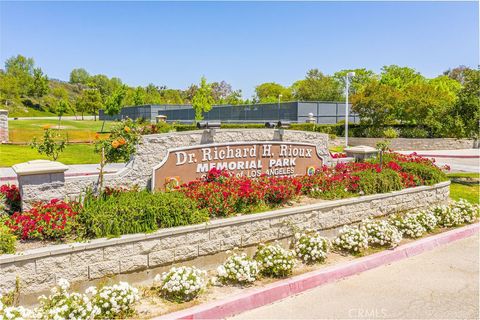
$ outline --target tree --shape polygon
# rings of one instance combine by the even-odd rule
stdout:
[[[31,87],[33,73],[34,67],[34,60],[31,58],[27,58],[21,55],[17,55],[6,60],[5,65],[5,70],[6,74],[11,76],[15,78],[17,83],[18,90],[20,95],[24,96],[28,94]]]
[[[463,88],[459,91],[457,100],[452,112],[451,116],[455,118],[460,118],[463,123],[465,134],[468,137],[479,139],[480,109],[480,70],[465,70],[463,77]]]
[[[81,94],[77,99],[75,104],[77,111],[81,112],[82,118],[83,119],[84,113],[90,113],[94,114],[95,122],[98,111],[102,106],[102,101],[100,93],[97,89],[92,89],[88,88],[83,90]]]
[[[60,127],[61,117],[71,108],[69,102],[66,100],[63,99],[58,101],[55,110],[55,112],[59,118],[59,129]]]
[[[33,78],[31,87],[30,92],[31,95],[37,98],[41,97],[45,95],[49,92],[49,84],[48,77],[42,73],[44,72],[39,68],[35,68],[33,72]]]
[[[160,91],[161,103],[172,104],[183,104],[184,102],[182,98],[179,90],[171,89],[163,89],[161,90]]]
[[[452,79],[457,80],[460,84],[464,85],[466,80],[466,76],[468,72],[474,70],[463,65],[461,65],[457,67],[452,69],[449,69],[442,74],[445,75]]]
[[[86,85],[89,83],[90,79],[90,75],[86,70],[82,68],[77,68],[79,69],[73,69],[70,74],[69,81],[72,84],[81,84]]]
[[[123,99],[125,98],[126,92],[126,88],[122,86],[117,89],[106,99],[105,106],[105,114],[111,117],[115,116],[115,115],[119,114],[120,111],[122,106]],[[103,122],[101,131],[103,132],[104,128],[105,120]]]
[[[361,118],[362,122],[372,125],[381,126],[393,122],[395,119],[395,111],[398,107],[401,101],[402,97],[401,91],[389,85],[383,84],[376,80],[373,80],[364,87],[362,91],[356,94],[352,95],[351,100],[353,105],[352,110],[357,113],[358,113]]]
[[[342,89],[341,84],[334,78],[325,75],[317,69],[312,69],[307,72],[307,77],[303,80],[297,81],[293,86],[295,98],[298,100],[307,101],[336,101],[343,100]]]
[[[292,90],[274,82],[269,82],[258,85],[255,89],[256,96],[255,97],[256,100],[263,103],[269,103],[278,102],[280,94],[281,95],[280,99],[282,101],[288,101],[293,99]]]
[[[145,91],[142,87],[138,87],[134,90],[133,97],[133,105],[141,105],[145,104]]]
[[[200,85],[198,89],[193,97],[192,102],[192,106],[195,111],[195,120],[197,121],[203,119],[203,113],[211,110],[214,100],[212,94],[212,88],[207,82],[206,78],[202,76],[201,80]]]
[[[346,75],[350,72],[355,72],[355,76],[349,80],[349,92],[352,94],[359,92],[368,84],[373,80],[377,78],[377,77],[373,71],[364,68],[359,69],[347,69],[336,72],[333,76],[337,82],[339,82],[342,89],[342,93],[344,92]]]
[[[11,104],[20,97],[20,90],[19,85],[17,80],[14,76],[0,72],[0,100],[2,105],[8,106],[8,104]]]
[[[398,89],[403,89],[409,85],[426,81],[426,79],[418,72],[411,68],[407,67],[400,67],[396,65],[392,65],[388,66],[384,66],[381,73],[380,78],[380,83],[394,87]]]
[[[39,144],[35,137],[30,144],[31,148],[36,149],[39,154],[44,154],[49,157],[51,157],[53,161],[57,160],[60,154],[64,150],[66,145],[66,141],[58,134],[57,130],[53,130],[45,126],[44,134],[43,138]]]

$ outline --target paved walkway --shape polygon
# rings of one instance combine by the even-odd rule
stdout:
[[[371,270],[355,276],[311,290],[293,297],[238,315],[232,319],[387,319],[479,319],[479,239],[478,235],[454,242],[417,256]]]
[[[410,154],[414,152],[420,155],[429,157],[430,158],[435,158],[437,165],[442,166],[446,164],[450,166],[452,172],[480,172],[480,149],[462,149],[458,150],[425,150],[421,151],[417,150],[405,151],[396,151],[404,154]]]
[[[99,164],[84,164],[82,165],[68,165],[69,169],[66,172],[66,176],[89,175],[98,174],[99,170]],[[16,181],[16,175],[11,167],[0,167],[0,182],[12,182]],[[111,173],[119,171],[125,167],[125,163],[115,163],[111,164],[107,164],[105,168],[105,173]]]

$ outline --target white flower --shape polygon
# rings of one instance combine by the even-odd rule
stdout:
[[[334,245],[341,250],[353,253],[357,253],[362,251],[368,247],[368,235],[364,226],[357,227],[345,226],[340,229],[340,230],[337,236],[333,241]]]
[[[205,278],[206,272],[193,267],[179,267],[177,268],[173,267],[169,271],[162,274],[160,283],[157,287],[154,283],[154,287],[167,299],[180,302],[183,301],[188,301],[193,299],[205,288],[206,284]],[[160,277],[156,276],[157,280]]]
[[[260,245],[255,254],[254,258],[258,263],[261,273],[267,276],[278,277],[283,277],[291,274],[293,269],[295,265],[295,255],[292,251],[284,249],[277,243],[270,245],[266,246],[264,245]]]

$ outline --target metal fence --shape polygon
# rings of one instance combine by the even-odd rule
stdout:
[[[244,105],[225,105],[213,106],[211,110],[204,114],[204,120],[209,121],[218,121],[235,123],[250,122],[248,123],[262,122],[276,120],[285,120],[295,122],[307,122],[310,112],[319,124],[334,124],[345,120],[345,104],[341,102],[318,102],[290,102]],[[190,123],[194,121],[195,117],[195,113],[191,105],[145,105],[122,108],[120,114],[112,117],[108,116],[101,109],[99,116],[100,120],[114,120],[128,118],[135,119],[142,118],[146,120],[154,121],[157,115],[162,115],[166,116],[168,122],[179,122]],[[349,121],[355,123],[359,122],[359,117],[355,114],[350,114]]]

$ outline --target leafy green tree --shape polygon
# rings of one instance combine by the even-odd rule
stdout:
[[[468,137],[479,139],[480,111],[480,70],[474,70],[470,69],[465,71],[463,77],[463,81],[464,85],[458,94],[458,98],[454,107],[452,110],[452,117],[461,119],[463,123],[465,134]]]
[[[380,126],[394,122],[395,118],[395,110],[400,104],[402,99],[402,95],[401,91],[394,87],[381,83],[377,80],[373,80],[364,87],[361,92],[352,95],[351,100],[353,106],[352,108],[354,112],[358,113],[361,118],[362,122],[376,126]]]
[[[75,103],[75,107],[77,111],[81,113],[82,120],[84,120],[84,113],[93,113],[96,122],[96,117],[99,109],[101,109],[102,103],[100,93],[95,89],[87,88],[82,90],[81,94],[76,98]]]
[[[403,89],[409,85],[419,83],[427,81],[420,73],[411,68],[407,67],[402,67],[395,65],[391,65],[389,66],[383,66],[380,76],[380,83],[394,87],[398,89]]]
[[[214,102],[211,85],[208,84],[206,78],[202,76],[201,80],[200,85],[198,89],[193,97],[192,102],[192,106],[195,111],[195,120],[197,121],[203,119],[203,113],[210,111]]]
[[[338,101],[343,100],[342,88],[341,85],[334,77],[330,77],[325,75],[317,69],[312,69],[307,72],[306,79],[297,81],[293,86],[295,98],[302,101]]]
[[[355,72],[355,76],[349,80],[349,92],[352,94],[359,92],[368,84],[372,81],[377,78],[376,74],[372,71],[364,68],[358,69],[347,69],[336,72],[333,76],[337,82],[339,82],[342,89],[342,95],[345,87],[345,81],[346,75],[350,72]]]
[[[59,100],[56,105],[55,112],[59,118],[59,128],[60,126],[61,118],[71,107],[68,101],[63,99],[61,100]]]
[[[3,72],[0,72],[0,100],[1,104],[7,106],[10,104],[12,104],[20,98],[20,89],[19,84],[17,80],[14,76],[7,74]]]
[[[182,98],[179,90],[171,89],[163,89],[161,90],[160,91],[161,103],[170,104],[183,104],[184,102]]]
[[[76,68],[78,69],[73,69],[70,74],[69,81],[72,84],[80,84],[87,85],[90,81],[90,75],[85,69],[81,68]]]
[[[264,83],[259,85],[255,88],[256,97],[254,98],[258,101],[262,103],[269,103],[278,102],[279,98],[279,95],[283,95],[280,98],[281,101],[291,101],[293,98],[292,92],[290,88],[287,88],[277,83],[273,82]]]
[[[126,88],[122,86],[117,89],[106,99],[105,108],[105,114],[112,117],[119,114],[120,110],[121,110],[122,104],[126,94]],[[105,120],[103,122],[101,131],[103,132],[104,128]]]
[[[41,97],[45,95],[49,92],[49,84],[48,77],[42,73],[44,72],[39,68],[34,68],[33,72],[33,76],[32,83],[30,91],[30,95],[37,98]]]
[[[27,95],[31,86],[33,78],[34,62],[33,58],[27,58],[21,55],[17,55],[6,60],[5,65],[5,70],[6,74],[11,76],[15,78],[17,83],[17,87],[20,95],[25,96]]]
[[[142,87],[138,87],[134,90],[133,99],[133,105],[141,105],[145,104],[145,91]]]
[[[36,149],[39,154],[44,154],[49,157],[54,161],[57,160],[61,152],[65,149],[66,145],[66,141],[62,138],[60,136],[57,130],[53,130],[49,128],[45,128],[44,133],[43,139],[38,143],[35,137],[30,144],[31,148]]]

